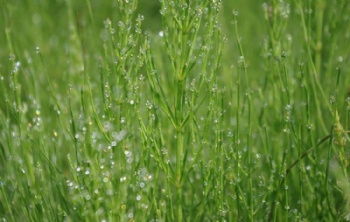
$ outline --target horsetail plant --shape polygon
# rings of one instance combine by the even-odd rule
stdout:
[[[350,2],[346,0],[331,1],[265,0],[260,4],[253,0],[222,1],[218,0],[167,0],[151,1],[129,0],[108,1],[88,0],[81,2],[69,0],[28,2],[0,0],[0,75],[0,217],[2,221],[225,221],[345,221],[350,219],[349,142],[350,99],[348,90],[349,80]]]

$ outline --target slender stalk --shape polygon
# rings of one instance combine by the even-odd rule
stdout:
[[[15,103],[14,111],[19,128],[19,138],[23,137],[22,136],[22,129],[21,125],[22,119],[22,107],[21,102],[22,104],[21,97],[21,86],[18,81],[18,68],[17,70],[16,65],[15,58],[16,60],[15,52],[13,46],[12,40],[11,29],[9,28],[5,28],[5,31],[8,49],[10,53],[10,57],[11,63],[10,61],[11,69],[12,69],[10,74],[12,78],[13,90],[13,94]]]
[[[246,61],[244,56],[243,47],[241,43],[241,39],[239,35],[237,16],[235,16],[234,21],[234,25],[236,37],[237,44],[239,49],[240,59],[238,63],[239,69],[242,69],[244,73],[245,81],[247,87],[248,119],[247,140],[247,146],[248,164],[249,168],[248,173],[248,185],[249,189],[248,193],[249,205],[249,215],[250,221],[254,221],[254,213],[253,194],[252,192],[253,190],[251,170],[252,165],[251,154],[252,153],[251,146],[251,126],[252,128],[251,119],[251,102],[250,89],[249,87],[247,67]],[[239,111],[237,111],[237,121],[238,123],[238,119]],[[237,132],[239,131],[238,124],[237,122]],[[237,110],[239,110],[239,106],[237,106]]]
[[[176,163],[176,179],[177,199],[177,220],[179,221],[183,221],[182,204],[182,175],[181,177],[182,172],[182,168],[183,150],[183,132],[179,131],[177,133],[177,144]]]
[[[252,159],[251,154],[252,156],[251,141],[251,102],[250,95],[248,95],[248,126],[247,139],[248,165],[250,170],[248,171],[249,181],[249,198],[250,208],[249,206],[250,220],[253,221],[254,221],[254,210],[253,193],[253,189],[252,170],[253,166],[252,163]]]
[[[321,72],[322,54],[322,41],[323,25],[323,21],[325,5],[325,1],[323,0],[317,0],[316,3],[315,11],[316,15],[316,37],[315,42],[316,40],[315,51],[315,67],[316,73],[320,73]]]
[[[316,85],[322,97],[323,101],[327,101],[328,100],[322,87],[318,77],[318,73],[316,68],[315,63],[312,58],[312,53],[310,43],[311,45],[311,41],[308,29],[306,25],[306,22],[303,8],[302,1],[298,1],[298,5],[301,17],[301,21],[303,30],[304,39],[306,44],[307,52],[308,57],[311,64],[311,69],[313,80],[312,78],[311,84],[314,96],[316,97],[318,94],[316,87]],[[318,116],[322,116],[322,113],[320,103],[318,98],[314,99],[318,115]],[[326,133],[327,129],[327,128],[322,118],[321,117],[320,121],[322,128]],[[326,107],[331,111],[331,107],[330,106]]]
[[[330,136],[329,145],[327,155],[327,164],[326,168],[325,183],[326,199],[328,210],[332,216],[333,220],[335,217],[330,201],[329,183],[329,171],[331,155],[331,151],[333,139],[333,132],[332,133]],[[331,130],[333,131],[333,129]]]
[[[239,188],[240,172],[239,165],[240,167],[239,154],[240,156],[239,150],[240,136],[239,132],[240,122],[240,116],[239,112],[240,102],[240,72],[238,69],[238,78],[236,88],[237,86],[237,93],[236,104],[237,108],[236,113],[236,132],[235,141],[236,153],[235,151],[236,159],[236,165],[235,163],[236,171],[236,176],[235,174],[236,180],[235,186],[237,210],[238,218],[240,218],[240,199]]]
[[[176,109],[175,115],[176,121],[176,134],[177,138],[176,143],[177,144],[176,149],[176,170],[175,179],[177,194],[177,220],[181,222],[183,218],[182,211],[182,168],[184,148],[184,143],[183,120],[184,92],[185,94],[184,82],[181,78],[177,78],[176,81],[176,105],[175,103]],[[181,77],[180,73],[177,77]]]

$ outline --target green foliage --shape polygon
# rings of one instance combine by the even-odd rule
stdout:
[[[350,3],[346,0],[339,0],[336,4],[326,0],[303,1],[266,0],[261,4],[254,1],[187,0],[171,1],[122,0],[114,1],[85,0],[81,2],[69,0],[43,1],[13,1],[1,0],[0,17],[0,216],[3,221],[266,221],[345,221],[350,219],[349,162],[349,77]]]

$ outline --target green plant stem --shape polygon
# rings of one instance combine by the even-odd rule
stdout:
[[[177,74],[176,85],[176,110],[175,114],[176,118],[176,133],[177,139],[176,144],[177,142],[176,151],[176,166],[175,183],[177,192],[177,221],[182,221],[182,216],[183,218],[182,211],[182,167],[184,147],[183,140],[184,134],[183,129],[183,125],[182,121],[183,117],[183,104],[184,106],[183,100],[185,91],[184,87],[184,83],[183,79],[179,78],[182,74],[178,75]]]
[[[177,219],[178,221],[182,221],[182,175],[181,177],[182,172],[182,168],[183,148],[183,133],[182,131],[178,131],[177,134],[177,143],[176,162],[176,178],[175,180],[177,192]]]
[[[328,182],[329,176],[329,171],[331,155],[331,151],[333,138],[333,129],[332,131],[332,135],[331,133],[330,138],[329,145],[327,155],[327,164],[326,168],[325,183],[326,199],[328,210],[331,214],[333,220],[335,217],[335,216],[332,209],[330,201],[329,184],[329,180]]]
[[[5,30],[6,38],[9,51],[11,56],[13,56],[10,63],[11,65],[11,69],[13,69],[10,74],[12,78],[13,88],[13,92],[15,104],[15,108],[14,110],[16,118],[19,128],[19,138],[23,137],[22,136],[22,129],[21,125],[22,120],[21,93],[21,86],[18,81],[18,71],[15,71],[15,53],[12,41],[11,29],[8,26]]]
[[[311,42],[310,37],[306,23],[305,17],[301,1],[299,1],[298,4],[299,10],[300,12],[303,31],[304,38],[306,45],[308,57],[311,64],[311,69],[313,80],[312,78],[311,84],[314,95],[317,99],[314,99],[318,115],[318,116],[322,117],[322,113],[319,100],[316,96],[318,95],[316,88],[316,85],[321,95],[323,100],[326,101],[328,100],[322,87],[318,77],[317,76],[319,73],[312,58],[312,54],[310,46]],[[320,118],[320,123],[322,127],[322,128],[326,133],[327,129],[327,128],[322,118]],[[328,107],[331,112],[331,108],[328,103]]]
[[[248,126],[247,141],[248,159],[248,165],[250,169],[248,172],[249,172],[249,198],[250,208],[249,206],[250,212],[250,220],[253,221],[254,221],[254,211],[253,192],[253,188],[252,171],[252,167],[253,169],[251,154],[252,154],[251,143],[251,102],[250,95],[248,95],[248,118]]]
[[[321,69],[322,49],[322,39],[323,25],[323,21],[325,4],[324,0],[318,0],[316,3],[316,11],[315,9],[316,17],[316,36],[315,55],[315,69],[317,73],[320,73]]]
[[[301,160],[307,156],[316,148],[327,140],[331,138],[332,138],[332,134],[330,134],[324,137],[314,146],[310,148],[299,157],[301,158],[298,158],[298,159],[294,161],[294,163],[290,165],[287,169],[285,175],[286,173],[286,176],[290,173],[291,169]],[[344,131],[344,134],[350,134],[350,131]],[[282,185],[283,181],[283,179],[281,182]]]
[[[293,168],[297,164],[304,158],[309,154],[316,148],[322,144],[329,139],[330,139],[330,142],[332,142],[333,135],[332,137],[332,133],[324,137],[314,146],[313,146],[310,148],[305,152],[287,168],[285,172],[285,176],[283,178],[280,183],[279,189],[281,188],[284,183],[285,185],[285,179]],[[273,216],[275,212],[275,201],[272,205],[270,214],[269,219],[271,222]],[[330,153],[328,153],[328,159],[326,177],[326,181],[328,180],[328,171],[329,157]],[[344,134],[350,134],[350,131],[344,131]],[[328,194],[328,183],[326,182],[326,188]],[[332,215],[335,215],[333,214],[335,213],[331,212]],[[328,200],[328,195],[327,196],[327,202]],[[326,203],[329,204],[330,206],[330,203]],[[278,191],[279,190],[275,191],[278,192]]]
[[[288,181],[284,180],[284,184],[285,196],[285,208],[286,212],[284,216],[284,221],[287,222],[288,222],[288,212],[289,210],[287,206],[288,206],[289,199],[288,196],[288,189],[286,189],[287,187],[287,182]]]
[[[240,135],[239,133],[240,115],[239,111],[240,101],[240,72],[238,68],[238,76],[237,83],[236,88],[237,86],[237,93],[236,104],[237,108],[236,113],[236,119],[237,123],[236,128],[235,144],[236,148],[235,152],[236,158],[236,166],[235,164],[236,170],[236,176],[235,174],[236,180],[235,187],[237,206],[238,206],[237,213],[239,219],[241,214],[240,209],[239,196],[240,198],[239,191],[239,183],[238,181],[240,177],[240,173],[239,168],[240,168],[239,153],[239,139]]]

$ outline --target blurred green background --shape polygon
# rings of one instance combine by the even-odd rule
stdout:
[[[72,29],[76,29],[77,36],[82,45],[84,53],[87,58],[86,68],[93,73],[98,65],[98,59],[103,52],[103,44],[106,37],[106,30],[103,23],[108,17],[116,28],[119,18],[116,1],[100,1],[96,0],[74,1],[57,0],[53,1],[27,1],[23,0],[11,1],[1,0],[0,21],[0,55],[1,61],[0,72],[1,76],[8,76],[11,69],[8,59],[10,55],[9,45],[12,45],[17,60],[21,61],[22,67],[27,67],[27,63],[36,63],[40,59],[35,55],[36,47],[39,47],[41,53],[45,60],[45,68],[49,71],[54,83],[61,86],[66,85],[72,75],[67,75],[65,66],[71,65],[67,62],[73,33]],[[268,6],[270,1],[241,0],[239,1],[223,1],[221,12],[222,29],[228,40],[224,53],[223,62],[227,67],[237,61],[232,61],[238,54],[238,50],[235,46],[235,40],[232,22],[234,10],[239,13],[238,20],[242,44],[251,73],[261,72],[256,75],[250,74],[260,79],[264,62],[260,59],[263,53],[264,41],[269,38],[267,24],[264,18],[263,6]],[[324,15],[323,56],[322,73],[328,78],[330,71],[326,68],[341,59],[345,62],[349,62],[349,48],[346,43],[349,39],[349,17],[347,13],[347,7],[341,8],[343,4],[335,4],[326,1]],[[298,10],[295,1],[289,1],[290,14],[284,31],[283,29],[280,37],[281,41],[287,41],[286,37],[291,39],[294,56],[288,62],[296,64],[306,59],[306,53],[303,47],[303,35]],[[149,1],[145,0],[139,0],[137,12],[145,17],[141,27],[156,36],[161,29],[160,2],[156,0]],[[22,81],[27,82],[31,81],[25,73],[31,71],[25,68]],[[45,84],[42,76],[34,82]],[[7,40],[5,30],[7,30],[11,43]],[[68,23],[71,16],[76,24]],[[338,49],[335,51],[325,50],[332,47]],[[89,4],[91,8],[92,18],[89,13]],[[312,21],[307,21],[313,26]],[[331,36],[337,36],[336,40]],[[344,71],[349,70],[345,66]]]

